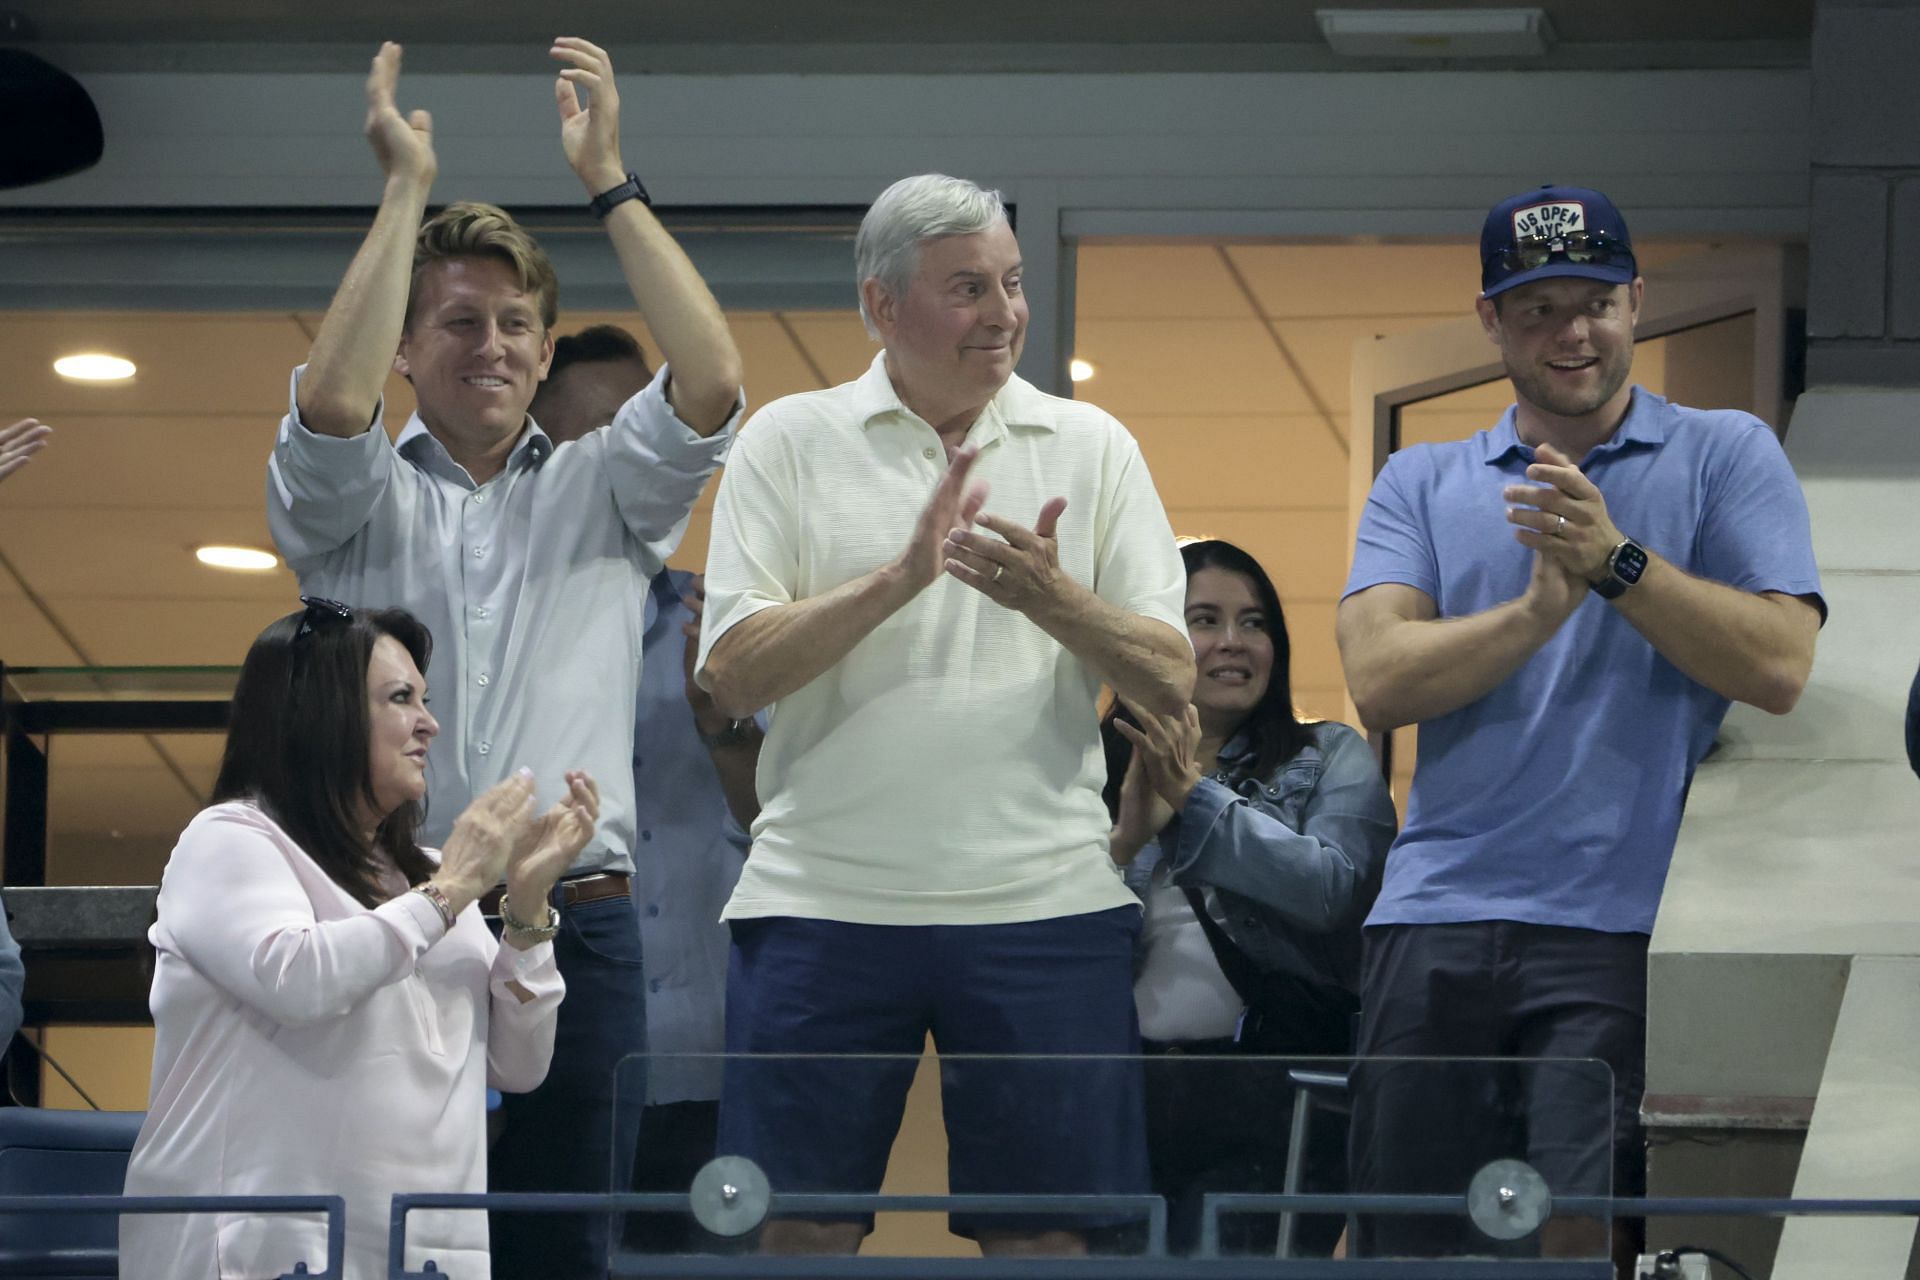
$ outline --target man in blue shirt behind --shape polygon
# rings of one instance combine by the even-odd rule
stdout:
[[[1375,732],[1419,724],[1419,755],[1406,818],[1367,924],[1359,1053],[1366,1057],[1600,1058],[1612,1071],[1611,1100],[1593,1070],[1516,1067],[1506,1082],[1518,1132],[1497,1133],[1493,1104],[1460,1091],[1495,1088],[1493,1069],[1362,1065],[1355,1078],[1354,1184],[1370,1191],[1459,1194],[1486,1159],[1523,1152],[1557,1195],[1642,1193],[1645,1173],[1639,1105],[1644,1079],[1646,951],[1689,783],[1732,699],[1784,715],[1803,691],[1824,613],[1803,495],[1772,430],[1745,412],[1684,409],[1628,382],[1643,287],[1623,217],[1599,191],[1545,186],[1497,204],[1483,225],[1480,321],[1501,354],[1517,400],[1497,424],[1465,441],[1406,449],[1391,456],[1369,495],[1337,624],[1348,685],[1364,723]],[[1377,1256],[1487,1253],[1491,1243],[1457,1220],[1411,1217],[1362,1223],[1359,1251]],[[1610,1247],[1593,1222],[1551,1220],[1536,1247],[1550,1254],[1594,1256]],[[1618,1266],[1631,1267],[1633,1236],[1618,1223],[1610,1246]],[[1611,1105],[1612,1157],[1600,1137]]]
[[[637,830],[634,902],[648,970],[646,1009],[649,1068],[634,1165],[633,1190],[683,1193],[715,1150],[724,1030],[724,996],[730,937],[719,917],[740,873],[748,845],[746,831],[759,811],[753,782],[764,729],[756,721],[731,721],[691,678],[702,600],[700,577],[687,571],[664,569],[651,580],[643,609],[643,640],[632,764]],[[654,376],[636,339],[615,325],[598,325],[557,340],[549,373],[533,400],[532,413],[557,446],[609,424],[619,407],[651,382]],[[627,1248],[654,1255],[703,1251],[715,1245],[686,1214],[635,1213],[628,1218],[623,1239]]]

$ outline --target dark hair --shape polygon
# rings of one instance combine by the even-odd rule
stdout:
[[[354,610],[351,619],[326,617],[303,627],[308,611],[296,612],[271,623],[250,647],[235,688],[226,745],[212,798],[215,803],[241,800],[257,804],[333,881],[369,908],[386,899],[379,878],[390,860],[411,885],[425,881],[434,871],[415,839],[425,808],[410,802],[382,819],[369,846],[361,825],[362,805],[373,803],[370,774],[367,671],[377,639],[388,635],[401,644],[424,673],[432,650],[428,629],[403,609]]]
[[[1266,776],[1310,743],[1309,729],[1295,716],[1290,681],[1290,640],[1277,589],[1256,559],[1236,545],[1219,539],[1201,539],[1184,544],[1181,550],[1188,580],[1203,569],[1216,568],[1249,578],[1266,621],[1274,653],[1266,690],[1237,728],[1248,735],[1250,750],[1235,769],[1237,777]],[[1115,718],[1133,719],[1117,701],[1102,722],[1102,735],[1108,766],[1108,781],[1105,793],[1109,809],[1117,813],[1119,787],[1130,761],[1132,747],[1110,724]]]
[[[625,360],[637,363],[651,376],[653,371],[648,363],[644,350],[635,338],[623,328],[610,324],[599,324],[557,339],[547,375],[549,382],[573,364]]]

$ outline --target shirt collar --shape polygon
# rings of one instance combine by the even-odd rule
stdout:
[[[1632,389],[1628,412],[1612,436],[1589,453],[1588,457],[1619,451],[1631,445],[1656,448],[1667,442],[1671,429],[1669,401],[1636,384]],[[1490,465],[1498,465],[1516,453],[1531,459],[1533,449],[1521,442],[1517,434],[1516,420],[1517,406],[1510,405],[1497,425],[1479,436],[1483,461]]]
[[[1014,373],[987,405],[969,433],[969,442],[982,446],[1004,436],[1010,426],[1051,431],[1058,429],[1046,395]],[[913,415],[899,398],[885,367],[885,349],[877,354],[867,370],[853,385],[853,407],[857,420],[863,428],[892,415]]]
[[[1247,731],[1242,729],[1236,731],[1220,750],[1217,758],[1220,763],[1234,762],[1251,754],[1253,748],[1252,735]]]
[[[452,460],[444,445],[433,436],[416,410],[394,444],[396,451],[409,460],[423,464],[433,461],[465,476],[465,470]],[[508,459],[508,468],[523,465],[537,466],[552,453],[554,446],[549,435],[528,415],[525,426]]]

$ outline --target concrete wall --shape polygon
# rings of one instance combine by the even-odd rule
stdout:
[[[1891,385],[1920,384],[1920,81],[1914,74],[1916,55],[1920,55],[1920,7],[1904,0],[1821,0],[1817,7],[1813,46],[1812,145],[1812,254],[1808,319],[1810,381]]]

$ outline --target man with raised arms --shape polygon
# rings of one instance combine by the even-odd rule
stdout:
[[[429,844],[477,793],[523,764],[556,781],[565,766],[587,768],[602,784],[601,828],[548,903],[489,903],[521,926],[552,927],[566,987],[552,1069],[539,1091],[506,1100],[506,1128],[490,1159],[493,1190],[626,1190],[642,1082],[621,1079],[620,1133],[615,1132],[615,1064],[645,1050],[645,981],[630,885],[636,834],[632,778],[633,710],[641,661],[640,601],[680,539],[692,504],[725,455],[741,404],[739,355],[720,310],[689,260],[649,210],[645,190],[620,158],[618,96],[608,55],[589,41],[563,36],[549,51],[563,66],[555,85],[563,151],[611,240],[637,305],[666,360],[650,382],[619,409],[609,429],[557,447],[526,412],[552,357],[558,286],[548,256],[506,212],[486,204],[455,204],[422,223],[437,164],[429,115],[395,106],[401,48],[383,45],[368,77],[366,131],[387,183],[376,218],[299,370],[270,465],[267,508],[275,540],[306,591],[363,606],[406,606],[432,629],[438,736],[430,754]],[[494,1216],[495,1273],[505,1276],[582,1277],[607,1273],[607,1217]],[[418,410],[391,444],[382,422],[382,389],[390,369],[412,382]]]

